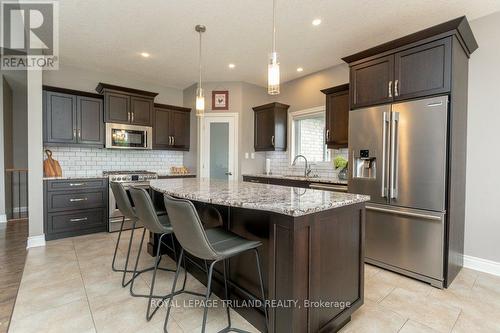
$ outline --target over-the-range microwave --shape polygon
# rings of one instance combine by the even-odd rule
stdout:
[[[127,149],[152,149],[152,127],[112,123],[106,123],[106,148]]]

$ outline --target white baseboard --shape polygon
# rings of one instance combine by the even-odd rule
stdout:
[[[0,214],[0,223],[6,223],[7,221],[7,219],[6,214]]]
[[[45,237],[43,233],[42,235],[32,236],[28,237],[27,242],[27,249],[35,247],[45,246],[46,244]]]
[[[483,272],[495,275],[500,276],[500,262],[497,262],[472,256],[464,255],[464,267]]]

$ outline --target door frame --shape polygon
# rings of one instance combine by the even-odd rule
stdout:
[[[225,122],[229,123],[229,166],[231,169],[231,161],[232,163],[232,170],[231,171],[232,175],[228,177],[231,180],[239,180],[239,167],[238,162],[239,157],[238,153],[239,145],[239,135],[238,131],[239,125],[239,113],[231,113],[207,113],[201,118],[200,139],[200,178],[210,178],[210,170],[209,166],[210,162],[210,140],[209,131],[206,130],[207,126],[206,125],[212,122]],[[233,157],[231,160],[231,149],[233,153]],[[231,132],[231,125],[233,129]]]

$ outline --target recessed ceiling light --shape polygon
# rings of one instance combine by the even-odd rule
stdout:
[[[140,55],[145,58],[149,58],[150,56],[150,54],[146,52],[141,52]]]
[[[296,72],[302,72],[303,70],[303,68],[302,67],[298,67],[296,70],[298,71]]]
[[[319,19],[314,19],[312,22],[313,25],[316,26],[320,25],[322,21],[320,20],[322,19],[317,18]]]
[[[231,69],[234,69],[236,67],[235,64],[231,63],[227,66]]]

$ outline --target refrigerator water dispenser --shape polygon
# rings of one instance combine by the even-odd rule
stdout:
[[[353,174],[353,178],[361,178],[376,179],[376,157],[370,154],[369,150],[364,149],[354,153]]]

